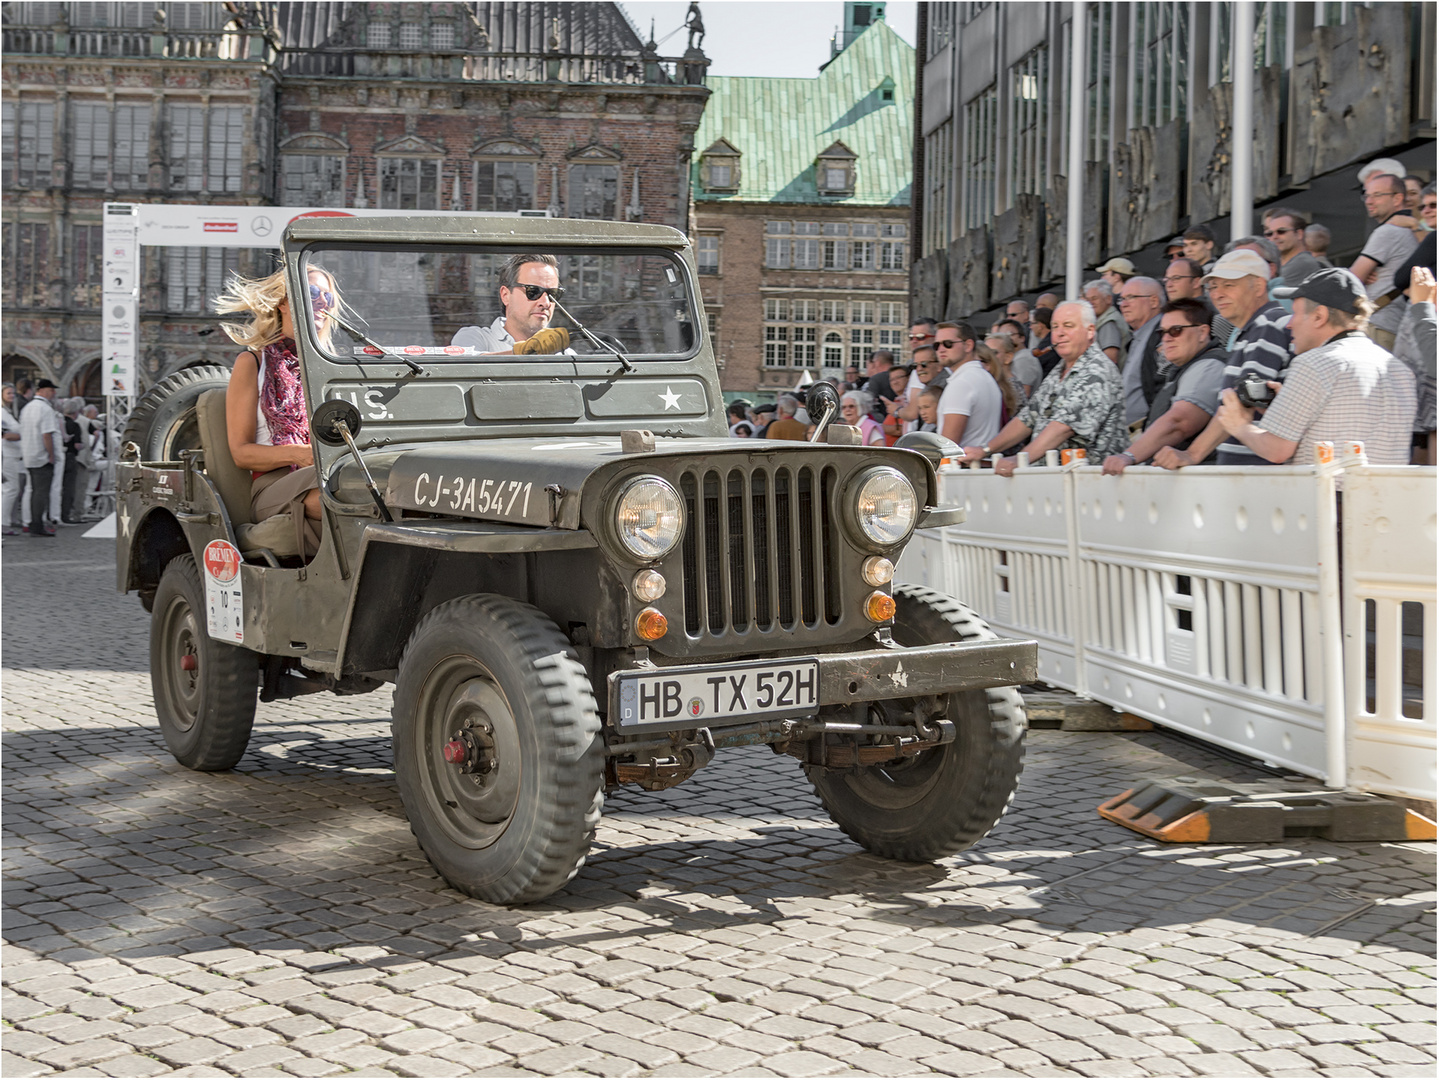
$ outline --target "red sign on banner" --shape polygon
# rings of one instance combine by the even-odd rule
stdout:
[[[240,553],[234,545],[225,540],[217,540],[209,543],[204,552],[204,563],[207,573],[220,584],[229,584],[238,576],[240,563]]]
[[[233,221],[227,222],[216,222],[206,221],[203,225],[203,231],[209,233],[238,233],[238,223]]]

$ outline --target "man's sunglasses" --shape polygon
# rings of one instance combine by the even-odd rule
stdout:
[[[943,340],[936,340],[934,344],[938,348],[954,348],[961,344],[961,339],[945,339]]]
[[[922,341],[927,339],[933,335],[927,334],[908,334],[908,340],[913,341]]]
[[[1159,328],[1159,333],[1172,339],[1176,339],[1182,334],[1184,330],[1191,328],[1209,328],[1204,324],[1181,324],[1172,326]]]
[[[561,299],[565,291],[563,287],[555,287],[549,288],[528,284],[520,284],[515,287],[522,289],[528,301],[536,301],[547,294],[555,301]]]
[[[317,310],[328,310],[334,308],[336,302],[333,294],[311,283],[309,287],[310,300],[313,308]]]

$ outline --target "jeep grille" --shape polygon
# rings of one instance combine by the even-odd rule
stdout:
[[[685,633],[692,638],[740,633],[839,624],[842,615],[833,509],[837,470],[830,466],[747,466],[684,471],[680,483],[689,522],[682,544]]]

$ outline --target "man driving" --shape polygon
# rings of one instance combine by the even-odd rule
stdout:
[[[507,259],[500,271],[499,299],[504,310],[488,327],[466,326],[455,332],[451,342],[453,346],[470,347],[487,354],[510,353],[514,354],[555,353],[567,350],[569,332],[548,325],[556,309],[556,303],[565,291],[559,285],[558,265],[555,257],[547,254],[516,254]]]

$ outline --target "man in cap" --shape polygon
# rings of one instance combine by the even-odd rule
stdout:
[[[60,458],[62,431],[59,416],[52,404],[57,387],[51,380],[43,378],[38,381],[34,398],[25,407],[21,415],[22,454],[24,464],[29,473],[30,493],[30,536],[40,538],[54,535],[54,528],[45,524],[45,516],[49,503],[56,462]]]
[[[1176,258],[1184,257],[1184,237],[1181,235],[1173,238],[1166,244],[1164,254],[1165,261],[1169,262]]]
[[[776,404],[776,419],[766,427],[764,438],[793,441],[805,441],[807,437],[808,427],[794,418],[799,409],[799,400],[791,395],[781,395]]]
[[[1098,317],[1096,342],[1102,352],[1118,365],[1121,361],[1132,337],[1132,332],[1118,310],[1114,300],[1116,291],[1107,281],[1093,280],[1081,287],[1084,298],[1090,304]]]
[[[1111,286],[1112,291],[1117,295],[1121,291],[1123,284],[1137,273],[1135,266],[1129,259],[1121,257],[1114,257],[1095,269],[1097,274]]]
[[[1298,286],[1281,289],[1279,294],[1295,303],[1290,329],[1297,352],[1282,386],[1272,383],[1276,396],[1258,424],[1252,410],[1244,407],[1230,388],[1223,391],[1216,419],[1230,435],[1266,461],[1276,464],[1315,464],[1317,442],[1363,440],[1370,464],[1406,464],[1410,461],[1411,429],[1417,401],[1414,377],[1408,366],[1367,338],[1363,325],[1374,308],[1361,283],[1351,272],[1338,267],[1317,271]]]
[[[1239,329],[1231,348],[1224,379],[1224,389],[1232,389],[1245,375],[1256,374],[1267,381],[1281,382],[1294,353],[1288,329],[1290,314],[1268,296],[1269,265],[1263,257],[1248,248],[1239,248],[1222,256],[1204,279],[1212,303],[1220,316]],[[1267,460],[1227,432],[1217,415],[1185,451],[1166,446],[1155,455],[1153,464],[1172,469],[1202,462],[1218,447],[1217,465],[1263,465]]]

